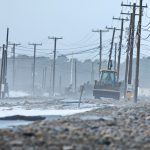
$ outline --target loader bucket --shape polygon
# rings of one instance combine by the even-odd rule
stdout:
[[[93,97],[94,95],[95,99],[99,99],[103,97],[104,98],[110,98],[118,100],[120,99],[120,91],[116,90],[101,89],[94,89],[93,92]]]

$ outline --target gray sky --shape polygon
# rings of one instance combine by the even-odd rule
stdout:
[[[9,27],[10,29],[10,42],[18,42],[22,44],[22,46],[31,48],[33,47],[28,46],[28,42],[42,42],[43,44],[42,48],[48,48],[53,49],[53,42],[47,39],[48,36],[62,36],[64,40],[58,41],[58,49],[67,49],[58,51],[58,55],[75,51],[83,50],[97,46],[99,41],[98,38],[98,34],[92,33],[91,30],[99,28],[104,29],[106,25],[110,26],[115,25],[119,28],[121,24],[117,21],[112,21],[112,16],[119,17],[120,15],[121,7],[120,5],[122,1],[120,0],[73,0],[0,0],[1,4],[0,15],[1,20],[0,29],[0,38],[1,44],[5,42],[6,28]],[[99,51],[91,53],[84,55],[78,55],[79,59],[90,58],[95,56]],[[26,52],[18,48],[15,53],[24,53],[32,55],[32,49]],[[103,41],[107,40],[111,38],[112,32],[105,34]],[[45,54],[51,50],[43,50],[43,54],[39,52],[37,55],[47,55]],[[144,23],[146,24],[150,21],[145,17],[143,17]],[[124,12],[130,10],[129,8],[124,8]],[[149,3],[148,0],[144,0],[144,4]],[[149,10],[147,10],[147,15],[150,16]],[[130,2],[128,0],[124,0],[124,3]],[[133,3],[140,0],[132,0]],[[78,47],[83,47],[79,49],[76,49]],[[105,52],[106,54],[108,50],[104,50]],[[116,36],[119,36],[119,31],[118,33]],[[69,49],[74,47],[75,49]],[[118,42],[118,39],[115,40]]]

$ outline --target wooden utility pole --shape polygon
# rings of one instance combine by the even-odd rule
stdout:
[[[111,70],[112,66],[112,53],[114,41],[114,39],[116,28],[114,28],[113,31],[113,33],[111,45],[109,56],[108,67],[109,70]]]
[[[94,62],[92,62],[92,66],[91,77],[91,85],[94,85]]]
[[[127,48],[126,55],[126,63],[125,74],[124,87],[124,98],[126,98],[127,88],[127,83],[128,75],[129,61],[129,50]]]
[[[128,80],[128,84],[130,84],[131,86],[132,82],[132,68],[133,64],[132,66],[133,62],[133,57],[134,43],[134,38],[135,24],[135,17],[136,7],[136,3],[134,3],[133,6],[133,12],[131,18],[132,16],[131,21],[131,40],[130,51],[129,49],[130,53],[130,57],[129,68]]]
[[[115,43],[115,49],[114,62],[114,71],[116,71],[117,61],[117,43]]]
[[[99,58],[99,78],[100,76],[100,71],[102,67],[102,33],[105,32],[109,32],[109,30],[102,30],[98,29],[96,30],[92,30],[92,32],[99,33],[100,41],[100,45]]]
[[[106,27],[106,29],[111,30],[113,30],[113,33],[112,38],[110,51],[109,56],[108,66],[108,70],[111,70],[112,66],[112,53],[114,42],[115,34],[116,30],[120,30],[121,29],[116,29],[116,27],[112,28],[113,27],[110,28]]]
[[[73,55],[72,53],[72,59],[70,61],[71,65],[70,63],[71,66],[70,75],[70,85],[73,91],[73,66],[74,62]]]
[[[9,28],[7,28],[6,43],[6,45],[3,44],[2,60],[1,66],[1,70],[0,85],[0,98],[5,98],[6,90],[5,91],[6,87],[8,90],[7,75],[7,54],[8,48],[9,34]]]
[[[52,89],[52,83],[53,69],[53,65],[51,60],[50,59],[50,63],[49,76],[49,86],[50,84],[49,89],[49,98],[52,94],[52,91],[51,93]]]
[[[22,45],[20,44],[14,43],[10,43],[8,44],[13,46],[12,51],[13,49],[13,73],[11,74],[13,74],[12,78],[13,90],[15,90],[15,52],[16,46]]]
[[[133,5],[128,5],[122,4],[122,6],[126,6],[133,7],[133,12],[131,13],[122,13],[120,14],[130,15],[131,16],[130,19],[130,25],[131,31],[130,40],[129,55],[130,53],[129,60],[130,61],[129,64],[128,79],[128,84],[131,85],[132,83],[132,74],[133,70],[132,72],[133,61],[133,57],[134,43],[134,38],[135,24],[135,16],[140,14],[136,14],[136,6],[137,6],[135,2]],[[132,13],[132,17],[131,15]]]
[[[0,46],[0,54],[2,57],[2,46]]]
[[[54,40],[54,53],[53,66],[53,80],[52,93],[54,97],[55,91],[55,72],[56,58],[56,50],[57,40],[62,39],[64,38],[60,37],[62,38],[56,37],[48,37],[48,39],[50,39]]]
[[[42,74],[43,72],[42,77],[42,88],[44,91],[44,86],[45,74],[45,69],[44,67]]]
[[[77,60],[75,60],[75,94],[77,91]]]
[[[129,47],[130,55],[130,60],[129,69],[128,80],[128,84],[131,84],[132,82],[132,69],[133,59],[134,39],[135,22],[135,16],[138,15],[139,17],[138,27],[137,34],[138,32],[137,36],[138,34],[137,50],[136,68],[136,73],[135,73],[136,75],[135,80],[134,97],[134,101],[137,102],[138,92],[139,76],[139,67],[140,55],[140,51],[141,35],[141,29],[142,17],[143,13],[142,15],[143,8],[147,8],[147,5],[145,6],[142,5],[143,0],[140,0],[140,5],[137,5],[135,2],[132,6],[132,4],[128,5],[129,4],[123,4],[122,2],[121,6],[129,7],[133,7],[132,18],[131,16],[132,21],[131,26],[131,32],[132,32],[130,36],[130,49]],[[139,8],[139,14],[136,14],[136,7]],[[122,14],[131,15],[130,13],[120,13]]]
[[[6,46],[5,44],[6,48],[5,55],[5,79],[4,88],[6,86],[7,80],[7,61],[8,53],[8,49],[9,35],[9,28],[7,28],[6,42]],[[8,85],[7,84],[7,86],[8,86]]]
[[[9,28],[7,28],[7,32],[6,41],[6,77],[7,75],[7,58],[8,48],[9,36]]]
[[[6,68],[7,70],[6,65],[6,59],[7,55],[6,46],[3,44],[2,59],[1,65],[1,69],[0,84],[0,98],[4,99],[3,98],[5,97],[5,93],[6,79],[6,72],[7,72]]]
[[[127,88],[128,72],[129,68],[129,53],[131,45],[131,34],[132,30],[131,27],[132,29],[131,25],[132,27],[132,17],[133,19],[132,15],[133,15],[132,13],[130,18],[131,18],[130,20],[129,31],[128,41],[126,55],[126,63],[125,74],[124,87],[124,98],[126,98]]]
[[[61,94],[62,82],[62,78],[60,74],[59,79],[59,93]]]
[[[42,82],[42,86],[43,90],[45,90],[46,84],[47,71],[47,67],[43,68],[43,73]]]
[[[136,61],[136,65],[135,80],[135,85],[134,98],[134,102],[137,102],[138,98],[138,94],[139,80],[139,70],[140,58],[140,54],[141,40],[141,34],[142,20],[143,7],[146,7],[147,9],[147,6],[143,6],[143,0],[140,0],[139,11],[139,19],[137,31],[138,40],[137,43],[137,52]]]
[[[34,47],[34,51],[33,62],[33,70],[32,83],[32,94],[34,97],[35,93],[35,74],[36,60],[36,50],[37,46],[42,46],[42,43],[38,44],[36,43],[32,43],[28,45],[32,45]]]
[[[46,83],[47,79],[46,81],[47,77],[47,67],[45,67],[45,74],[44,79],[45,77],[44,84],[44,90],[46,87]]]
[[[118,50],[118,60],[117,71],[118,75],[117,78],[119,79],[117,79],[119,82],[120,68],[120,63],[121,57],[122,43],[123,36],[124,26],[124,21],[128,21],[128,19],[121,18],[117,18],[113,17],[113,20],[120,20],[121,22],[121,27],[120,40]]]

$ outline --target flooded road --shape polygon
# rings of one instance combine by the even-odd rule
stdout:
[[[54,120],[64,116],[75,115],[73,114],[81,113],[95,109],[100,107],[99,105],[86,102],[82,102],[80,108],[78,106],[79,99],[69,99],[51,98],[12,98],[10,99],[6,99],[1,101],[0,104],[0,128],[12,128],[19,125],[25,125],[29,124],[33,122],[31,118],[31,121],[30,122],[27,118],[37,116],[45,117],[45,119],[50,120]],[[14,116],[17,116],[15,120],[14,117]],[[25,121],[23,118],[26,117]],[[20,117],[23,119],[20,120]],[[9,120],[8,118],[9,116]]]

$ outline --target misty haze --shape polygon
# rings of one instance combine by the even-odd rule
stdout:
[[[150,144],[150,66],[150,13],[149,8],[150,2],[147,0],[117,0],[113,1],[87,0],[37,0],[12,0],[1,0],[0,19],[1,17],[0,30],[0,91],[0,150],[150,150]]]

